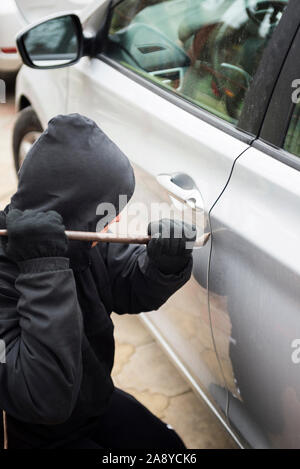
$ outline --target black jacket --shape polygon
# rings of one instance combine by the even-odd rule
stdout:
[[[95,248],[86,250],[86,245],[75,245],[75,251],[70,251],[72,269],[67,258],[43,258],[26,261],[18,266],[8,259],[0,247],[0,338],[6,342],[6,363],[0,363],[0,407],[7,412],[10,444],[19,447],[55,447],[86,432],[105,408],[113,390],[113,383],[110,376],[114,358],[113,324],[110,317],[111,312],[134,314],[157,309],[178,289],[188,280],[191,274],[192,262],[178,275],[163,275],[149,259],[145,247],[101,243]],[[61,213],[69,229],[91,229],[101,217],[95,217],[95,201],[112,200],[116,191],[131,197],[134,187],[132,168],[126,158],[93,122],[77,115],[65,117],[61,116],[49,122],[49,127],[27,157],[21,171],[18,190],[7,209],[14,207],[18,208],[55,209]],[[94,193],[102,184],[102,190],[106,183],[102,178],[104,170],[98,171],[94,159],[99,157],[98,164],[103,164],[105,146],[109,146],[110,158],[106,165],[121,166],[118,178],[111,177],[111,182],[107,191],[111,191],[111,197]],[[85,133],[91,150],[84,155],[80,146]],[[82,209],[78,215],[70,201],[81,205]],[[88,187],[80,182],[88,172]],[[90,164],[94,164],[93,179],[88,170]],[[75,252],[84,252],[85,256],[77,258]],[[74,122],[78,137],[72,133]],[[82,157],[87,164],[77,164]],[[67,177],[63,176],[64,171],[68,171]],[[96,141],[100,137],[102,144]],[[60,131],[65,125],[65,132]]]

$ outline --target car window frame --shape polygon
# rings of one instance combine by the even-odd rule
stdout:
[[[247,93],[245,102],[239,122],[239,127],[245,131],[249,132],[258,137],[264,124],[276,86],[297,33],[299,27],[300,9],[300,2],[297,0],[289,0],[287,7],[264,52],[253,81],[248,93]]]
[[[107,55],[108,34],[111,20],[114,8],[120,4],[123,0],[111,3],[106,19],[105,32],[102,36],[102,45],[101,50],[96,57],[117,70],[137,83],[141,85],[186,111],[230,135],[235,137],[240,140],[251,145],[258,136],[268,109],[269,101],[276,84],[279,75],[295,35],[299,22],[293,11],[291,4],[295,6],[299,2],[298,9],[300,14],[300,4],[299,0],[290,0],[278,26],[276,28],[264,53],[257,72],[255,76],[261,76],[270,58],[275,56],[277,60],[272,60],[272,65],[269,69],[268,74],[268,85],[265,91],[266,99],[262,99],[262,92],[260,84],[260,80],[254,79],[250,89],[247,94],[243,111],[236,126],[217,116],[205,109],[183,97],[176,94],[160,85],[124,66]],[[247,119],[244,117],[252,114],[248,111],[256,109],[255,119]],[[275,54],[278,50],[278,42],[281,42],[281,54]]]
[[[299,59],[300,41],[300,20],[298,20],[298,28],[288,53],[275,87],[265,116],[258,140],[252,145],[259,149],[264,149],[265,152],[276,159],[300,171],[300,157],[290,152],[284,148],[284,144],[291,120],[296,105],[291,99],[294,88],[292,88],[292,82],[296,79],[300,79],[300,63]],[[300,17],[300,1],[299,3],[299,19]]]

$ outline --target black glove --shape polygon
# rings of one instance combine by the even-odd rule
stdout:
[[[40,212],[33,210],[27,210],[23,212],[16,209],[11,209],[7,214],[0,212],[0,228],[8,230],[8,237],[1,237],[2,244],[5,254],[16,263],[31,259],[46,257],[65,257],[68,249],[68,240],[65,234],[65,229],[62,218],[56,211]]]
[[[196,236],[196,228],[177,220],[162,219],[162,220],[155,222],[151,222],[148,226],[148,234],[152,236],[147,246],[148,257],[154,262],[162,273],[169,274],[178,274],[187,266],[192,256],[192,251]]]

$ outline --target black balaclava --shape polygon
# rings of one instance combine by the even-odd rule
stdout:
[[[48,127],[32,147],[28,153],[19,173],[19,182],[17,191],[11,200],[10,208],[16,208],[22,210],[30,209],[42,211],[54,210],[62,215],[66,230],[95,231],[99,220],[104,217],[95,214],[100,203],[111,203],[117,211],[112,213],[109,219],[105,218],[106,222],[110,221],[122,210],[133,194],[135,186],[135,182],[133,170],[128,159],[121,151],[94,122],[90,119],[78,114],[59,115],[49,121]],[[90,243],[70,241],[69,253],[72,266],[82,268],[87,264]],[[126,196],[121,198],[122,202],[120,207],[119,200],[119,195]]]

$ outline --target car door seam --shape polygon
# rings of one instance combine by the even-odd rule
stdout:
[[[225,415],[228,420],[229,402],[229,390],[226,378],[224,373],[223,368],[216,344],[213,326],[212,322],[212,318],[210,306],[209,276],[211,264],[211,260],[213,240],[213,235],[211,225],[211,221],[210,216],[211,212],[220,199],[227,188],[232,176],[235,165],[237,161],[251,146],[255,140],[254,137],[249,146],[234,160],[229,176],[225,185],[223,189],[214,203],[210,209],[208,213],[208,217],[209,227],[211,234],[211,242],[210,246],[208,263],[207,276],[207,303],[209,320],[213,345],[221,373],[226,389],[226,400]]]

